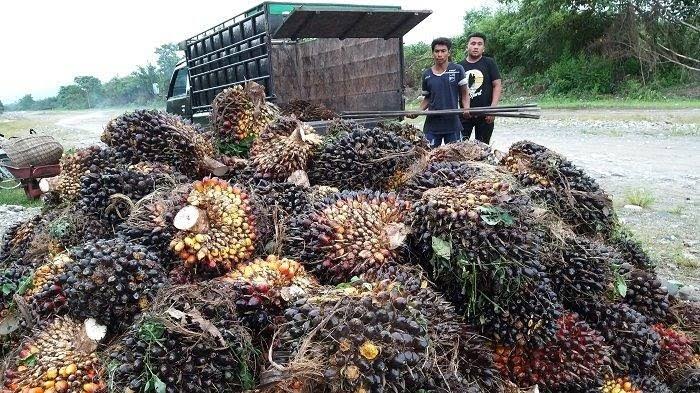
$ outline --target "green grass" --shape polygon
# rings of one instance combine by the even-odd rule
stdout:
[[[12,119],[0,117],[0,134],[2,134],[7,138],[14,136],[23,135],[29,135],[29,128],[36,128],[43,124],[35,119],[22,118]]]
[[[649,191],[642,188],[638,188],[636,189],[631,189],[625,193],[625,198],[627,203],[645,208],[650,207],[656,200],[653,194]]]
[[[668,214],[669,213],[673,215],[677,215],[678,216],[683,214],[685,210],[685,206],[681,205],[678,205],[668,210]]]
[[[687,99],[675,98],[660,100],[646,100],[605,97],[593,97],[589,99],[558,97],[533,97],[529,100],[523,100],[527,102],[536,102],[544,109],[604,109],[608,108],[635,109],[695,109],[700,108],[700,99]],[[518,100],[507,100],[503,103],[516,104]]]
[[[43,205],[43,203],[40,199],[32,200],[27,198],[24,192],[24,189],[20,187],[13,189],[0,189],[0,205],[19,205],[27,207],[39,207]]]

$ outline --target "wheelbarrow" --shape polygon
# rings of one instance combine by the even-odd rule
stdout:
[[[14,186],[8,187],[2,185],[1,188],[15,188],[21,185],[24,189],[26,196],[31,199],[37,199],[43,193],[39,187],[39,179],[53,177],[59,175],[61,171],[60,164],[54,164],[50,165],[19,167],[13,166],[7,163],[0,163],[0,165],[10,173],[17,181]],[[6,183],[5,179],[2,183]]]

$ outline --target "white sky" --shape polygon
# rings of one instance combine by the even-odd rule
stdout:
[[[0,101],[11,103],[28,93],[39,99],[55,95],[61,85],[71,84],[76,75],[94,75],[104,82],[115,76],[124,76],[150,61],[155,63],[154,49],[164,43],[181,41],[240,13],[261,2],[260,0],[188,0],[155,1],[147,0],[92,1],[74,0],[54,1],[23,0],[19,1],[3,1],[0,17]],[[461,32],[466,10],[495,4],[494,0],[441,1],[411,0],[324,0],[330,2],[357,4],[376,4],[401,5],[403,9],[431,9],[434,13],[405,36],[406,43],[429,41],[438,36],[454,36]]]

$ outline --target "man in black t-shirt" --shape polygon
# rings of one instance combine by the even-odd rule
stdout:
[[[422,73],[422,89],[423,99],[420,105],[421,110],[434,110],[459,109],[461,99],[461,107],[468,109],[469,103],[467,87],[467,81],[464,70],[460,65],[449,62],[451,42],[448,38],[436,38],[431,44],[434,62],[433,66]],[[424,125],[424,133],[433,148],[443,144],[452,143],[461,140],[462,126],[458,115],[437,115],[435,116],[427,116]]]
[[[502,87],[500,74],[495,61],[491,58],[483,56],[486,40],[485,34],[480,33],[472,33],[468,38],[468,45],[465,59],[459,63],[464,68],[467,77],[471,108],[497,105],[500,99]],[[462,118],[462,139],[468,141],[474,128],[476,139],[488,144],[494,129],[494,116],[483,116],[473,115],[471,118]]]

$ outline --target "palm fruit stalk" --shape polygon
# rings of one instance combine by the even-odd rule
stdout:
[[[418,148],[428,150],[430,146],[422,130],[409,123],[404,123],[396,121],[382,121],[376,126],[386,131],[392,132],[408,141]]]
[[[293,116],[301,121],[308,122],[312,121],[329,120],[338,117],[336,113],[322,104],[314,103],[304,100],[293,100],[281,107],[281,113],[285,116]]]
[[[270,329],[274,327],[274,317],[281,316],[289,301],[294,300],[318,285],[313,277],[307,274],[302,266],[297,261],[272,255],[268,255],[265,259],[257,258],[249,264],[240,264],[233,270],[221,278],[223,282],[231,284],[236,297],[235,303],[238,316],[242,323],[256,333],[262,335],[268,333]]]
[[[398,261],[403,251],[408,229],[406,224],[410,210],[410,204],[400,199],[393,193],[381,193],[377,191],[366,190],[355,192],[342,192],[329,197],[316,204],[305,214],[294,220],[290,225],[286,247],[287,253],[297,258],[324,283],[337,283],[346,281],[355,275],[359,275],[369,269],[385,263]]]
[[[212,103],[211,123],[218,139],[227,143],[244,144],[249,145],[277,116],[278,109],[272,104],[265,101],[265,90],[263,86],[254,82],[248,82],[244,85],[238,85],[228,88],[217,94]]]
[[[553,287],[559,298],[566,305],[574,303],[580,299],[601,297],[612,291],[614,275],[614,266],[622,264],[620,255],[601,243],[584,237],[574,235],[565,238],[560,241],[551,241],[547,246],[542,259]]]
[[[532,188],[531,193],[534,197],[543,202],[566,222],[574,227],[577,233],[594,235],[601,234],[606,237],[611,234],[616,221],[610,197],[603,191],[595,180],[562,156],[540,145],[527,141],[522,141],[513,144],[503,162],[507,169],[514,173],[523,185]]]
[[[608,379],[605,381],[600,391],[604,393],[671,393],[671,390],[662,382],[652,376],[632,375]]]
[[[666,320],[669,309],[669,296],[667,290],[662,285],[656,274],[651,271],[637,269],[628,264],[623,264],[619,270],[619,274],[624,278],[627,285],[627,289],[623,299],[626,304],[646,317],[649,323],[658,323]]]
[[[417,293],[410,293],[390,282],[382,283],[357,282],[344,288],[326,288],[293,303],[285,312],[286,323],[282,325],[278,343],[272,349],[273,367],[262,373],[261,382],[263,392],[302,391],[368,392],[421,391],[439,391],[453,389],[461,391],[497,391],[491,353],[480,339],[468,330],[452,310],[450,305],[434,292],[426,288]]]
[[[416,154],[416,150],[409,142],[393,133],[377,128],[370,130],[362,128],[356,128],[350,133],[339,136],[334,139],[326,139],[325,144],[312,160],[308,173],[311,184],[337,187],[341,189],[358,190],[366,188],[381,189],[387,188],[391,179],[397,172],[407,169],[414,161]]]
[[[124,114],[110,121],[105,128],[101,140],[109,146],[118,150],[133,151],[141,160],[161,163],[170,165],[178,171],[192,177],[196,177],[205,174],[223,175],[227,171],[227,167],[212,158],[214,154],[214,148],[209,139],[198,130],[194,125],[178,116],[155,110],[139,110]]]
[[[495,350],[495,355],[496,364],[503,378],[516,382],[518,386],[525,388],[536,385],[548,391],[559,391],[563,392],[583,390],[597,382],[609,359],[609,350],[605,345],[603,337],[572,313],[563,314],[557,322],[557,330],[555,336],[542,348],[534,349],[523,346],[510,347],[498,345]]]
[[[10,362],[10,366],[4,371],[4,392],[29,392],[33,393],[46,392],[67,393],[71,392],[80,393],[101,392],[106,390],[101,369],[100,361],[96,353],[97,343],[87,335],[83,324],[66,317],[57,317],[39,328],[34,335],[23,344],[19,352]]]
[[[185,392],[238,392],[254,388],[257,359],[250,335],[239,323],[236,316],[236,309],[228,289],[210,282],[194,285],[174,286],[164,290],[145,314],[135,322],[122,338],[106,350],[109,358],[108,381],[115,391],[159,391],[168,393]]]
[[[693,350],[693,340],[683,332],[660,324],[656,324],[651,327],[660,335],[660,355],[657,361],[656,370],[656,375],[665,380],[669,380],[673,376],[684,370],[692,367],[694,361]]]
[[[239,263],[248,261],[255,250],[257,236],[256,229],[256,220],[249,194],[240,187],[217,178],[206,178],[201,181],[196,181],[187,199],[188,205],[179,210],[173,221],[175,227],[180,230],[172,240],[170,246],[182,259],[186,268],[197,271],[202,270],[218,274],[229,271]]]
[[[93,318],[99,323],[108,327],[110,333],[116,333],[127,327],[136,315],[146,309],[157,292],[167,284],[167,274],[154,255],[149,253],[145,247],[131,243],[120,237],[109,240],[99,240],[87,243],[83,247],[72,250],[71,256],[73,261],[65,266],[65,272],[57,276],[57,284],[62,288],[65,295],[69,315],[76,318]]]
[[[294,119],[280,118],[275,122],[268,126],[252,144],[249,153],[249,157],[256,173],[257,177],[274,181],[286,181],[294,171],[307,169],[308,163],[314,150],[321,140],[319,136],[315,134],[313,128]]]
[[[622,372],[649,373],[660,356],[660,336],[648,323],[645,317],[624,303],[611,302],[604,299],[592,299],[590,300],[582,300],[571,306],[591,327],[601,333],[606,343],[612,349],[611,364],[614,371]]]

